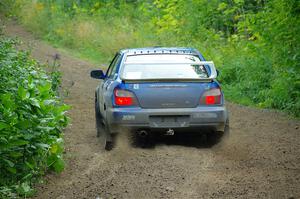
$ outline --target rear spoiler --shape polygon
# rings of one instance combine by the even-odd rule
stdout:
[[[121,80],[124,81],[134,82],[147,81],[151,82],[164,81],[176,81],[191,82],[189,81],[196,82],[210,82],[215,79],[217,78],[217,72],[213,61],[199,61],[195,62],[192,61],[188,62],[177,62],[173,63],[167,62],[146,63],[144,62],[125,62],[124,65],[154,65],[158,64],[162,65],[167,64],[183,64],[202,65],[208,67],[210,71],[207,72],[210,73],[209,77],[205,78],[196,78],[190,79],[192,78],[182,79],[173,79],[169,78],[159,79],[126,79],[121,77]]]

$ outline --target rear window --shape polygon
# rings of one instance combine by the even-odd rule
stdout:
[[[121,77],[124,79],[159,79],[188,79],[207,78],[208,76],[207,72],[204,66],[196,63],[201,61],[198,56],[192,55],[165,54],[156,54],[154,55],[141,55],[127,56],[122,72]]]

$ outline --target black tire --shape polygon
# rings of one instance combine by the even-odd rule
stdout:
[[[102,149],[103,148],[107,151],[109,151],[113,149],[115,141],[115,136],[110,132],[109,127],[106,122],[103,127],[102,140],[103,138],[103,145]]]
[[[102,125],[100,125],[99,129],[98,127],[99,132],[99,136],[100,146],[101,150],[104,150],[109,151],[113,149],[114,145],[114,137],[115,139],[114,135],[111,134],[109,129],[108,126],[109,125],[104,124]]]

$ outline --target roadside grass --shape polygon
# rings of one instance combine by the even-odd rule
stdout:
[[[67,126],[69,119],[65,114],[69,107],[62,102],[59,92],[61,81],[61,74],[57,69],[58,65],[49,66],[40,64],[35,60],[31,58],[28,52],[15,50],[18,42],[0,35],[0,78],[1,82],[0,87],[0,198],[6,198],[31,197],[36,191],[32,188],[35,183],[40,182],[40,177],[46,173],[49,169],[60,173],[64,168],[65,163],[62,156],[64,147],[63,136],[63,129]]]

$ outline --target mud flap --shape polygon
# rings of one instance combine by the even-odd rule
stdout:
[[[113,149],[115,141],[115,135],[111,134],[109,127],[107,123],[108,122],[103,121],[104,126],[103,130],[104,128],[104,149],[107,151],[109,151]]]

